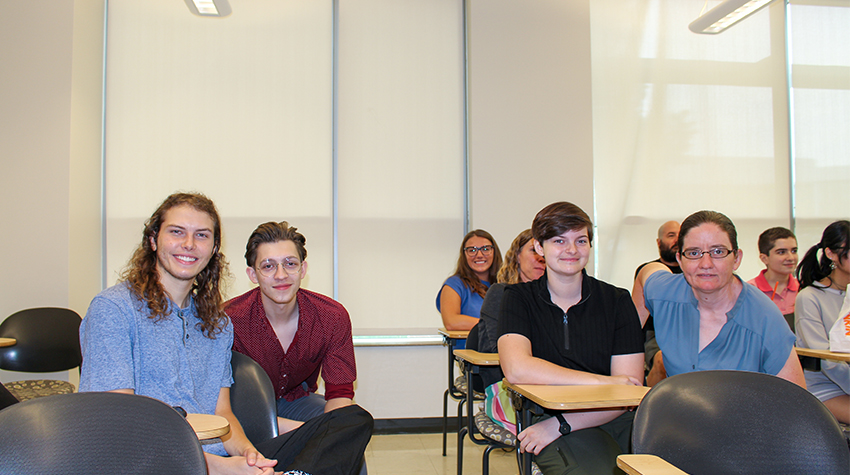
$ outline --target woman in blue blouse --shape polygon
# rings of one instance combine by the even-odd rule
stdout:
[[[436,305],[441,314],[445,329],[455,331],[470,330],[478,323],[480,310],[484,296],[491,283],[496,281],[498,271],[502,264],[502,256],[497,244],[488,232],[479,229],[469,232],[463,239],[455,273],[445,281],[436,298]]]

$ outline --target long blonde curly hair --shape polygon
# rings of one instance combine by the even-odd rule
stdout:
[[[121,274],[121,280],[126,282],[132,292],[145,303],[150,311],[150,318],[157,322],[167,317],[169,313],[169,299],[164,288],[160,282],[157,267],[157,256],[151,242],[156,240],[167,211],[177,206],[186,205],[209,215],[214,224],[214,247],[212,256],[208,264],[195,278],[193,285],[194,300],[202,331],[205,336],[212,339],[223,330],[227,323],[227,317],[223,310],[223,302],[220,286],[222,277],[227,275],[227,262],[221,251],[221,220],[213,202],[201,193],[176,193],[167,197],[145,224],[142,241],[125,268]]]
[[[510,247],[505,254],[504,263],[498,272],[498,283],[515,284],[521,282],[519,256],[523,247],[532,239],[532,233],[530,228],[520,232],[512,242]]]

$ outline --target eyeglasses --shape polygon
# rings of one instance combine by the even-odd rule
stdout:
[[[301,270],[302,264],[300,260],[293,258],[288,258],[279,263],[273,260],[263,260],[256,268],[258,272],[267,277],[273,277],[277,271],[278,266],[281,265],[286,273],[291,275],[296,274]]]
[[[724,247],[717,247],[704,251],[697,249],[687,249],[681,253],[682,257],[691,260],[699,260],[707,253],[712,259],[722,259],[726,257],[731,253],[735,252],[734,250],[730,250]]]
[[[480,247],[467,247],[463,248],[464,252],[469,256],[473,256],[479,251],[481,251],[483,255],[490,255],[494,249],[492,245],[488,245]]]

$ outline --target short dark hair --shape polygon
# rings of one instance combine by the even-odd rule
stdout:
[[[770,250],[774,248],[776,241],[780,239],[794,238],[796,241],[796,237],[792,231],[783,227],[772,227],[761,233],[758,239],[758,246],[760,254],[769,255]]]
[[[290,226],[286,220],[279,222],[269,222],[259,225],[253,232],[249,238],[246,248],[245,256],[248,267],[254,267],[257,255],[257,250],[260,245],[264,243],[273,243],[281,241],[292,241],[295,245],[299,254],[300,259],[303,263],[307,256],[307,252],[305,247],[306,239],[301,233],[297,232],[297,228]]]
[[[588,238],[592,243],[593,237],[593,225],[591,220],[587,214],[581,208],[574,204],[562,201],[553,203],[545,207],[537,213],[532,224],[532,234],[534,239],[540,243],[553,237],[561,235],[568,231],[576,231],[586,227]]]
[[[723,214],[715,211],[703,210],[690,215],[682,222],[678,240],[679,252],[683,252],[684,248],[684,240],[690,230],[703,224],[708,223],[717,225],[722,231],[726,233],[731,243],[732,247],[731,251],[737,251],[738,249],[736,228],[730,219]]]

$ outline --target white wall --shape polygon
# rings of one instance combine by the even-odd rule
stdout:
[[[0,258],[4,271],[0,277],[0,320],[20,309],[39,306],[69,307],[82,314],[99,286],[100,264],[100,226],[99,219],[100,171],[100,115],[103,2],[94,0],[50,0],[32,1],[0,0],[0,99],[0,158],[3,172],[0,176],[0,221],[4,224],[0,237]],[[32,375],[0,371],[0,381],[23,380]],[[74,372],[37,376],[77,381],[79,373]]]
[[[554,201],[569,201],[578,205],[593,218],[593,152],[592,137],[589,0],[543,0],[528,2],[505,0],[469,1],[468,30],[469,80],[469,130],[471,209],[472,227],[485,229],[492,233],[504,253],[518,232],[530,227],[535,213]]]

